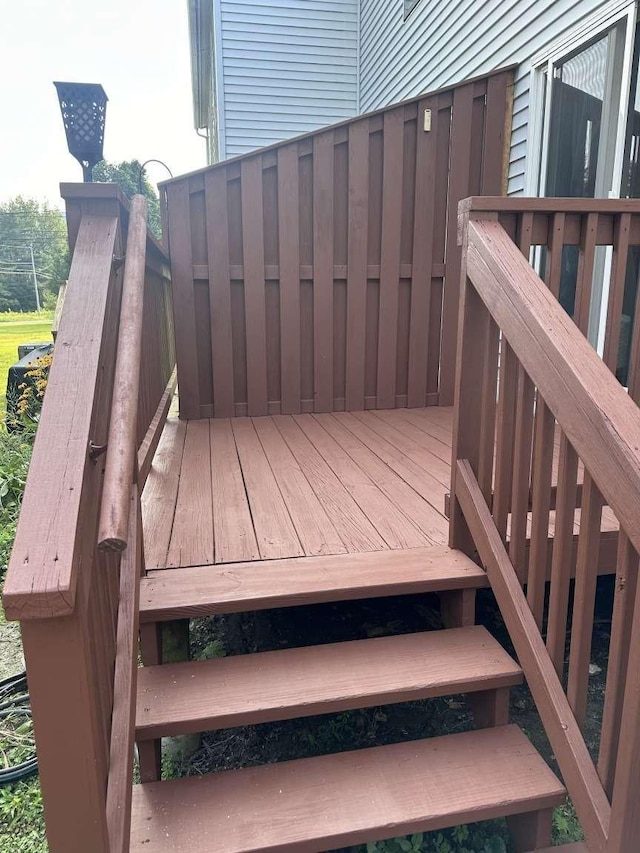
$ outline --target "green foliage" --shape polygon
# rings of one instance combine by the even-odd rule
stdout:
[[[141,185],[140,180],[141,163],[137,160],[125,161],[116,164],[103,160],[94,167],[93,178],[95,182],[102,182],[117,183],[128,199],[140,192],[148,198],[148,225],[151,232],[157,237],[161,238],[161,220],[158,196],[143,171]]]
[[[456,826],[450,829],[423,834],[419,833],[411,836],[370,843],[366,847],[356,848],[357,853],[404,853],[507,853],[508,845],[506,827],[503,821],[490,821],[476,824]]]
[[[553,838],[554,844],[558,845],[576,842],[584,840],[584,835],[576,814],[573,804],[569,799],[565,804],[556,808],[553,814]]]
[[[0,205],[0,312],[9,311],[21,312],[34,310],[36,306],[30,249],[32,246],[41,302],[46,305],[54,302],[61,281],[67,280],[69,265],[66,224],[63,213],[47,203],[18,196]]]
[[[0,579],[4,576],[12,545],[29,463],[31,456],[34,432],[28,429],[17,433],[9,433],[0,426]]]
[[[45,834],[40,788],[37,778],[0,788],[0,853],[47,853],[47,846]]]

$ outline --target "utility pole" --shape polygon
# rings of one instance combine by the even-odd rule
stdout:
[[[33,247],[31,244],[29,247],[30,253],[34,285],[36,301],[36,309],[39,313],[41,309],[38,290],[38,285],[36,271],[34,256]]]

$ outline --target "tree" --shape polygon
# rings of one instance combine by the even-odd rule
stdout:
[[[116,164],[103,160],[93,168],[93,179],[97,182],[117,183],[129,200],[135,194],[141,192],[148,200],[148,223],[150,231],[157,237],[161,238],[161,221],[159,201],[158,196],[146,176],[140,162],[136,160],[124,161]]]
[[[67,279],[69,264],[65,215],[58,209],[32,199],[18,196],[0,205],[0,311],[27,311],[36,309],[34,269],[41,303],[53,303],[61,282]]]

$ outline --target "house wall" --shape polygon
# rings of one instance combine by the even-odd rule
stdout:
[[[362,0],[360,28],[360,111],[366,111],[517,62],[508,188],[509,194],[522,194],[525,188],[527,141],[530,116],[530,82],[531,58],[566,35],[571,35],[599,10],[608,11],[612,4],[591,0],[473,0],[420,0],[406,20],[403,16],[404,0]]]
[[[231,157],[340,121],[357,113],[358,0],[251,0],[211,0],[214,4],[214,23],[219,116],[220,158]]]

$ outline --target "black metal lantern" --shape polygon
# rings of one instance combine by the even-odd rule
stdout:
[[[91,183],[93,167],[102,160],[107,97],[103,87],[99,84],[55,82],[65,130],[69,152],[81,163],[83,170],[83,180]]]

